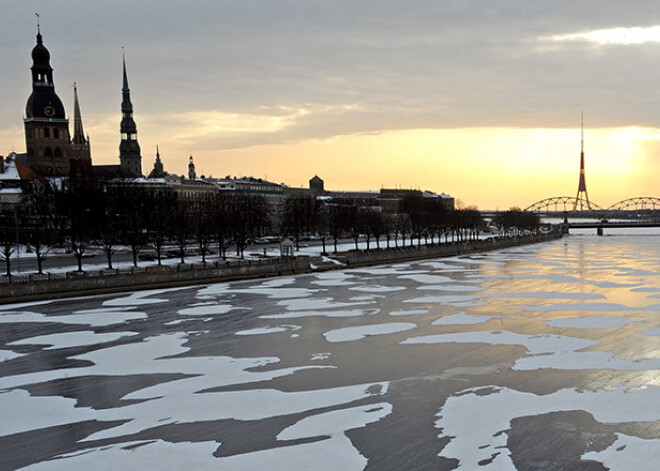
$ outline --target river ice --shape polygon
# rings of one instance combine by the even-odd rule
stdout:
[[[615,470],[655,470],[660,458],[660,356],[659,247],[656,237],[570,237],[555,242],[469,256],[282,278],[0,306],[0,419],[1,469],[269,469],[273,470],[540,469],[549,456],[578,468],[589,459]],[[573,448],[553,447],[550,436],[557,427],[580,431]],[[516,442],[520,436],[549,437],[544,456]],[[559,425],[531,420],[551,420],[555,413],[566,413]]]

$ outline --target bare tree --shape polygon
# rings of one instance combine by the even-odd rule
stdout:
[[[11,256],[17,248],[18,227],[17,226],[17,216],[14,208],[0,206],[0,257],[5,263],[5,273],[7,277],[11,276]]]

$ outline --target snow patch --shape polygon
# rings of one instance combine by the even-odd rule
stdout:
[[[401,291],[406,289],[405,287],[397,286],[392,286],[370,285],[360,285],[362,286],[357,286],[349,288],[351,290],[363,292],[374,293],[383,293]]]
[[[302,326],[292,325],[281,325],[273,327],[269,326],[259,328],[255,328],[236,332],[235,335],[247,336],[252,335],[260,335],[292,331],[299,330]]]
[[[542,396],[494,386],[485,388],[469,389],[448,398],[438,415],[435,426],[441,430],[439,438],[450,440],[440,453],[442,457],[458,459],[460,468],[491,470],[516,470],[507,450],[507,435],[503,432],[509,429],[511,421],[515,418],[544,414],[549,412],[583,410],[593,415],[595,419],[603,423],[652,422],[660,419],[660,409],[653,406],[660,402],[660,388],[652,386],[634,391],[622,389],[611,391],[582,391],[566,389]],[[632,448],[619,451],[625,463],[638,462],[634,455],[637,450]],[[620,469],[655,469],[658,460],[651,460],[641,468],[630,466]],[[645,455],[650,452],[650,448],[645,447]],[[488,464],[479,463],[493,458]]]
[[[236,308],[231,305],[226,305],[214,304],[212,305],[203,305],[191,307],[179,310],[178,315],[196,316],[219,315],[226,314]]]
[[[358,340],[362,339],[368,336],[384,335],[401,332],[413,329],[417,327],[417,325],[413,323],[388,323],[384,324],[377,324],[361,326],[349,327],[333,330],[325,333],[324,336],[328,342],[342,342]]]
[[[414,315],[412,316],[420,315],[424,315],[430,312],[431,308],[430,306],[422,306],[418,309],[409,309],[397,310],[389,312],[389,315],[394,316],[403,316]]]
[[[370,308],[368,309],[342,310],[326,311],[321,310],[307,311],[297,311],[279,314],[267,315],[260,316],[261,319],[290,319],[310,317],[326,317],[333,318],[354,317],[358,317],[368,315],[374,315],[379,313],[381,309],[375,308]]]
[[[26,338],[12,342],[8,345],[48,345],[44,350],[50,350],[95,345],[114,341],[126,336],[133,336],[138,334],[135,332],[98,333],[91,331],[81,331],[77,332],[71,332],[56,334],[38,336]]]
[[[617,439],[611,446],[602,451],[591,451],[582,455],[583,459],[596,461],[600,462],[612,471],[647,470],[655,470],[660,462],[660,440],[656,439],[644,439],[617,433]]]
[[[433,284],[446,283],[456,281],[451,278],[443,276],[438,275],[422,274],[409,274],[397,277],[400,279],[408,279],[414,281],[418,283],[427,284]]]
[[[484,323],[490,321],[493,317],[489,316],[479,315],[469,315],[463,312],[443,317],[432,322],[432,326],[445,325],[464,325],[477,324]]]
[[[630,322],[625,317],[619,316],[586,316],[588,317],[554,319],[545,321],[545,322],[549,327],[564,328],[587,329],[598,329],[624,327]]]

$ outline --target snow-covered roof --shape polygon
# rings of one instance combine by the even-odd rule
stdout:
[[[0,173],[0,181],[15,181],[19,180],[24,181],[37,180],[41,180],[45,179],[28,167],[22,164],[15,159],[10,157],[4,163],[4,172]]]

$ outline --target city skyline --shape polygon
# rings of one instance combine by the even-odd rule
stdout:
[[[578,184],[580,149],[580,113],[584,109],[586,175],[591,200],[603,206],[634,196],[654,196],[660,163],[660,114],[654,85],[660,75],[654,53],[660,49],[659,7],[650,2],[612,3],[593,12],[593,2],[537,2],[532,6],[509,2],[359,2],[315,3],[279,0],[274,2],[193,2],[184,7],[154,2],[66,2],[30,2],[3,5],[2,46],[5,61],[1,78],[3,114],[0,118],[0,154],[25,151],[23,117],[30,90],[30,54],[36,33],[35,10],[40,12],[44,44],[50,49],[56,90],[72,122],[74,80],[77,84],[85,130],[89,134],[94,165],[119,163],[122,45],[125,49],[136,121],[140,131],[143,173],[149,174],[158,146],[166,171],[184,175],[189,154],[193,154],[199,174],[261,177],[302,187],[317,173],[330,189],[377,190],[382,187],[409,187],[449,193],[484,210],[523,206],[549,196],[574,196]]]

